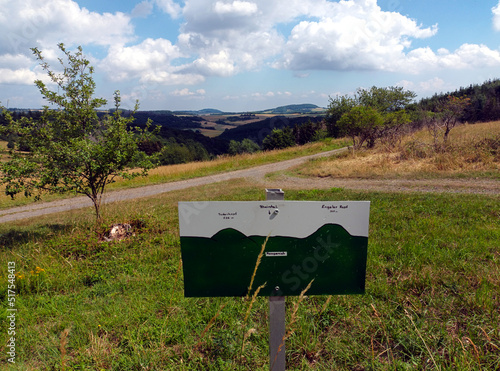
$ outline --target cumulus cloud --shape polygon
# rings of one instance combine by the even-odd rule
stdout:
[[[423,81],[418,82],[406,80],[402,80],[395,84],[396,86],[400,86],[408,90],[416,91],[417,92],[423,94],[435,93],[436,92],[449,90],[447,91],[454,90],[454,86],[445,84],[447,83],[444,80],[438,77],[436,77]]]
[[[382,11],[375,0],[359,0],[346,2],[334,3],[334,8],[330,13],[326,13],[317,21],[306,20],[301,22],[294,27],[288,40],[283,57],[275,66],[295,70],[321,69],[338,70],[392,70],[392,61],[400,59],[404,55],[404,51],[410,47],[412,38],[426,38],[435,35],[437,31],[437,26],[425,27],[419,25],[413,20],[398,13]]]
[[[97,45],[108,49],[108,56],[94,64],[114,81],[137,81],[137,86],[173,84],[186,85],[200,83],[210,76],[228,77],[245,71],[256,70],[267,66],[294,71],[296,77],[307,77],[312,70],[375,70],[418,73],[429,70],[500,66],[500,51],[489,49],[486,45],[465,44],[453,51],[444,49],[434,50],[428,47],[412,48],[412,40],[432,37],[438,33],[438,25],[421,25],[415,20],[396,12],[383,11],[375,0],[183,0],[140,0],[130,14],[120,13],[96,13],[79,6],[75,0],[24,0],[10,1],[0,0],[2,5],[0,20],[3,36],[0,40],[0,79],[14,83],[32,83],[35,72],[33,62],[15,60],[14,55],[30,55],[29,47],[41,46],[47,59],[52,60],[56,57],[56,43],[61,42],[71,45]],[[162,38],[138,40],[131,21],[133,17],[148,17],[155,8],[172,17],[183,19],[177,40]],[[500,31],[500,3],[492,9],[494,28]]]
[[[187,88],[182,88],[184,89],[177,89],[170,93],[170,95],[179,97],[200,98],[204,98],[206,91],[203,89],[199,89],[195,91],[192,91]]]
[[[0,84],[25,84],[32,83],[38,78],[34,72],[27,68],[15,69],[10,69],[0,68]]]
[[[230,1],[218,0],[208,4],[206,0],[188,0],[183,10],[183,15],[186,21],[182,28],[179,37],[179,47],[199,56],[190,67],[202,74],[222,76],[229,76],[239,72],[259,68],[267,61],[280,53],[284,44],[284,37],[276,29],[277,21],[271,17],[277,12],[270,11],[284,2],[280,0],[270,2],[261,0],[247,1],[234,0]]]
[[[41,80],[48,82],[47,75],[37,70],[33,71],[31,68],[32,60],[26,56],[19,54],[5,54],[0,56],[0,83],[9,84],[32,84],[36,80]]]
[[[438,31],[437,25],[423,26],[413,19],[396,12],[386,12],[379,7],[376,0],[353,0],[337,2],[322,0],[186,0],[182,9],[172,0],[149,0],[173,16],[181,13],[184,20],[176,44],[164,45],[163,60],[157,61],[161,48],[145,48],[144,44],[118,49],[111,47],[108,60],[120,60],[119,64],[111,63],[114,78],[138,78],[141,82],[176,83],[197,83],[210,76],[229,77],[244,71],[255,70],[269,64],[276,68],[293,70],[296,76],[307,76],[309,70],[376,70],[419,73],[427,69],[452,68],[456,69],[472,67],[475,63],[487,66],[498,65],[498,53],[482,45],[466,44],[453,52],[443,49],[435,51],[429,48],[412,49],[412,40],[433,37]],[[183,65],[172,66],[172,61],[182,55],[189,58]],[[291,31],[285,35],[279,25],[292,25]]]
[[[2,13],[9,16],[0,21],[2,26],[2,38],[0,38],[0,53],[17,53],[30,54],[29,48],[33,46],[54,48],[57,43],[63,42],[69,45],[86,45],[91,44],[108,46],[118,42],[129,42],[133,36],[133,28],[130,22],[130,17],[120,12],[114,14],[108,13],[99,14],[80,7],[74,0],[48,0],[44,1],[28,0],[19,0],[17,1],[2,1]]]
[[[500,66],[500,51],[492,50],[485,45],[469,44],[464,44],[453,52],[443,48],[439,49],[436,54],[431,48],[419,48],[411,51],[405,56],[394,63],[394,69],[414,73],[418,73],[430,70],[448,69],[460,69],[490,67]]]
[[[151,14],[153,10],[153,3],[147,0],[144,0],[135,6],[131,13],[131,16],[134,17],[144,18]]]
[[[257,12],[258,8],[256,4],[252,2],[240,1],[236,0],[231,3],[227,3],[220,1],[215,2],[214,10],[216,14],[224,15],[225,14],[231,14],[239,16],[249,16],[253,15]]]
[[[156,5],[164,12],[168,14],[173,18],[176,18],[180,16],[181,12],[181,6],[172,0],[155,0]]]
[[[500,31],[500,0],[497,6],[492,8],[493,16],[493,26],[496,31]]]
[[[161,39],[147,39],[139,44],[132,46],[117,45],[111,46],[107,57],[101,61],[101,66],[103,70],[107,71],[111,80],[118,81],[137,79],[142,83],[148,82],[162,84],[191,84],[203,81],[204,76],[186,73],[179,73],[181,68],[171,65],[174,60],[183,56],[178,47],[172,44],[169,40]]]
[[[201,57],[194,61],[192,65],[186,70],[192,70],[206,76],[207,75],[229,76],[234,75],[235,67],[229,56],[228,52],[222,49],[219,53],[215,54],[208,55],[204,57]]]

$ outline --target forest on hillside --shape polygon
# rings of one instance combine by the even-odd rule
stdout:
[[[453,92],[437,94],[429,98],[422,99],[418,104],[419,108],[426,111],[435,111],[438,106],[449,96],[460,98],[465,97],[470,99],[470,105],[467,106],[461,117],[461,121],[470,123],[494,121],[500,120],[500,79],[488,80],[482,84],[471,85],[468,87],[463,87]]]
[[[240,125],[226,131],[216,138],[209,138],[197,132],[204,119],[196,114],[179,116],[167,110],[155,111],[139,111],[134,113],[134,126],[145,128],[149,119],[153,127],[158,126],[159,130],[152,140],[140,144],[141,150],[149,154],[160,151],[160,165],[206,160],[224,154],[232,154],[277,148],[283,148],[316,140],[329,136],[335,137],[348,134],[338,128],[339,117],[334,118],[330,107],[326,115],[305,114],[298,117],[288,117],[279,115],[255,122]],[[438,114],[452,98],[465,104],[456,118],[457,122],[467,122],[471,123],[500,120],[500,79],[493,79],[480,84],[463,87],[453,92],[441,93],[417,102],[406,101],[404,123],[421,127],[430,116],[421,115],[425,112]],[[37,121],[41,114],[38,110],[23,110],[9,109],[10,113],[14,120],[24,118]],[[0,131],[0,139],[8,142],[11,149],[13,141],[23,141],[14,134]],[[377,88],[373,87],[371,91],[363,91],[369,95],[375,92],[390,92],[392,88]],[[391,128],[377,129],[379,135],[388,135],[395,126]],[[5,115],[0,115],[0,128],[6,126]],[[346,102],[352,99],[346,96],[339,99]],[[108,112],[99,112],[99,116],[112,113],[112,109]],[[132,112],[124,111],[123,116],[130,116]],[[350,104],[361,104],[351,100]],[[302,105],[310,110],[310,105]],[[337,101],[331,98],[330,104]]]

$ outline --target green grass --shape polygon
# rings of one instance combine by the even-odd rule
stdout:
[[[176,202],[186,200],[264,200],[264,192],[241,179],[167,194],[143,200],[105,206],[106,223],[130,221],[136,226],[136,236],[126,242],[104,243],[98,241],[91,210],[48,216],[34,220],[0,225],[0,297],[3,303],[0,316],[6,319],[7,281],[7,261],[14,261],[21,276],[17,278],[17,360],[12,369],[137,370],[268,370],[268,307],[266,298],[257,298],[246,324],[244,318],[249,303],[240,298],[183,298]],[[301,303],[292,334],[286,344],[288,370],[416,370],[429,369],[452,370],[492,370],[500,368],[500,318],[500,196],[355,192],[337,188],[332,190],[284,191],[287,200],[371,200],[371,212],[366,294],[361,296],[336,296],[329,299],[322,296],[308,297]],[[0,366],[6,366],[7,327],[2,319],[0,327]],[[256,330],[246,339],[243,356],[240,360],[241,339],[251,328]],[[288,317],[297,298],[287,298]],[[60,336],[67,328],[69,332],[66,346]]]
[[[344,147],[350,144],[350,141],[345,139],[333,139],[329,138],[322,141],[311,143],[301,146],[296,146],[282,150],[266,151],[260,152],[253,154],[246,154],[234,156],[226,156],[209,161],[175,165],[167,166],[162,166],[151,171],[149,176],[145,177],[138,177],[131,180],[118,179],[115,183],[111,183],[106,187],[106,191],[110,191],[144,186],[182,180],[211,175],[253,167],[286,160],[332,150]],[[33,197],[27,198],[20,194],[14,199],[3,194],[3,188],[0,187],[0,209],[5,209],[28,204],[35,202]],[[74,193],[61,195],[57,194],[43,194],[42,201],[53,201],[75,196]]]

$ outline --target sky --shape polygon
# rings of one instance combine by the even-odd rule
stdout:
[[[142,110],[193,110],[212,108],[233,112],[254,111],[290,104],[310,103],[327,108],[330,97],[354,93],[359,88],[402,86],[423,98],[500,77],[500,0],[189,0],[0,0],[0,105],[11,108],[39,108],[46,104],[33,82],[38,79],[50,82],[29,48],[38,47],[53,70],[59,69],[57,45],[62,42],[71,51],[80,45],[95,69],[96,97],[106,98],[112,107],[114,90],[120,90],[123,108],[132,108],[138,98]]]

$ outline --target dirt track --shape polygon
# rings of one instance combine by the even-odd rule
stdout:
[[[419,192],[439,192],[470,193],[500,195],[500,182],[493,180],[474,180],[452,179],[420,180],[393,179],[383,180],[320,178],[299,178],[282,175],[275,176],[271,181],[265,178],[265,174],[286,170],[313,158],[329,156],[347,150],[345,148],[322,153],[236,171],[180,181],[111,192],[107,193],[103,201],[109,203],[152,196],[158,194],[238,178],[249,178],[266,188],[277,187],[284,189],[326,189],[336,187],[365,190],[391,191],[402,192],[408,191]],[[83,208],[92,206],[91,201],[85,196],[45,203],[35,203],[30,205],[0,210],[0,223],[24,219],[54,213]]]

